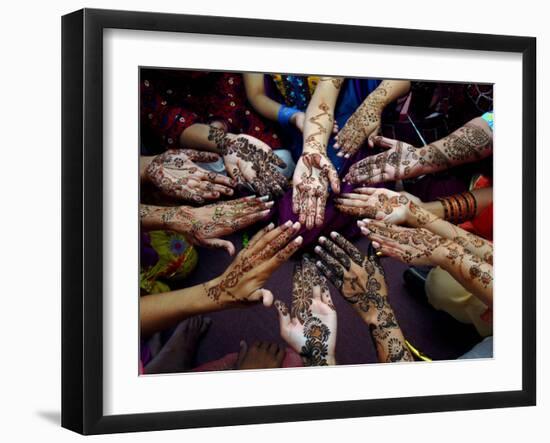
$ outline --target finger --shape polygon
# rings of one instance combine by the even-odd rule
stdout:
[[[321,297],[321,301],[333,309],[335,309],[334,306],[331,296],[330,291],[326,290],[322,290],[322,288],[319,288],[320,293]]]
[[[261,220],[266,218],[270,213],[270,209],[259,212],[243,216],[237,219],[236,222],[237,225],[233,232],[242,229],[251,225]]]
[[[300,210],[301,192],[296,188],[298,187],[293,187],[292,196],[292,210],[294,214],[299,214]]]
[[[323,236],[319,238],[319,242],[322,247],[321,249],[327,252],[332,257],[336,260],[348,270],[349,270],[350,266],[350,258],[346,252],[339,246],[335,243]]]
[[[374,138],[378,136],[379,136],[380,130],[380,126],[379,126],[369,135],[368,140],[368,145],[370,148],[374,148],[375,144],[374,143]]]
[[[273,303],[274,299],[274,297],[271,291],[267,289],[261,288],[253,292],[248,298],[251,301],[262,301],[263,305],[266,307],[270,307]]]
[[[258,240],[250,249],[251,254],[255,254],[264,252],[273,241],[282,236],[287,231],[291,231],[291,235],[293,233],[294,229],[298,230],[300,225],[298,222],[293,224],[291,220],[270,231],[260,238]],[[271,245],[273,248],[274,244]]]
[[[303,279],[302,268],[301,264],[295,264],[293,271],[293,278],[292,295],[293,301],[302,299],[303,287]]]
[[[379,191],[380,189],[381,188],[367,187],[362,187],[358,188],[355,188],[354,191],[355,193],[368,195],[372,195],[376,193],[376,191]]]
[[[398,141],[396,140],[377,135],[378,136],[376,136],[372,138],[373,146],[379,147],[387,149],[390,149],[396,146]]]
[[[206,200],[212,200],[219,199],[221,195],[217,192],[213,191],[197,190],[195,196],[194,201],[198,203],[200,203],[200,201],[204,202]]]
[[[362,207],[366,206],[366,202],[368,201],[368,197],[357,194],[345,194],[347,195],[342,194],[343,197],[345,196],[345,198],[336,198],[333,200],[338,204],[343,206],[354,207]]]
[[[363,254],[350,242],[344,237],[338,233],[333,231],[330,235],[331,237],[342,250],[357,264],[360,265],[362,264]]]
[[[326,205],[326,195],[321,196],[317,197],[316,205],[315,222],[315,226],[320,227],[323,225],[325,213]]]
[[[200,182],[199,188],[210,192],[218,193],[228,195],[232,195],[234,191],[233,190],[233,189],[222,185],[216,184],[210,181],[204,180]]]
[[[300,236],[298,236],[284,247],[284,248],[275,254],[268,262],[268,267],[272,272],[276,270],[279,266],[285,262],[299,249],[303,242],[303,238]]]
[[[315,223],[316,207],[316,203],[317,199],[313,194],[312,192],[309,192],[307,196],[306,217],[306,229],[311,229],[313,228]]]
[[[333,192],[338,194],[340,191],[340,182],[337,171],[334,167],[330,167],[328,171],[328,178],[330,183],[331,189],[332,187]]]
[[[210,163],[218,161],[220,159],[219,155],[213,152],[195,150],[193,149],[185,149],[180,152],[186,155],[189,159],[194,162],[205,163]]]
[[[340,289],[342,286],[342,281],[343,283],[342,277],[333,270],[328,267],[321,261],[319,260],[315,262],[316,266],[322,273],[336,288]]]
[[[319,246],[314,247],[314,251],[319,257],[324,264],[329,268],[333,270],[337,271],[342,267],[342,263],[331,255],[326,250]],[[349,269],[350,263],[348,260],[347,265],[347,269]]]
[[[278,156],[273,152],[271,151],[269,156],[269,160],[275,165],[282,169],[285,169],[287,166],[287,164]]]
[[[201,245],[205,247],[212,248],[221,248],[226,250],[231,257],[235,254],[235,249],[234,245],[230,241],[224,240],[218,238],[214,238],[212,239],[206,239],[202,240]]]
[[[213,172],[208,172],[206,179],[214,183],[232,188],[236,185],[236,181],[233,179],[227,176]]]
[[[270,223],[270,224],[263,228],[254,235],[250,240],[248,244],[249,249],[253,247],[258,241],[261,238],[275,227],[274,223]]]
[[[276,307],[278,314],[279,319],[280,329],[281,332],[285,329],[289,327],[291,322],[291,319],[287,305],[283,302],[279,300],[275,300],[274,302],[274,306]]]
[[[260,195],[264,195],[269,194],[269,190],[264,181],[259,178],[254,178],[250,183],[254,189],[256,193]]]

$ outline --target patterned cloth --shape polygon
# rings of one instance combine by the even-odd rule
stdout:
[[[141,237],[140,288],[148,294],[160,293],[170,291],[169,283],[172,281],[183,279],[196,267],[198,260],[198,255],[196,250],[187,240],[182,234],[169,231],[160,231],[154,231],[142,232]]]
[[[242,76],[238,73],[218,73],[177,70],[142,69],[140,75],[140,118],[141,122],[142,154],[152,154],[179,146],[179,137],[186,128],[196,123],[208,124],[215,121],[222,122],[228,131],[234,133],[246,133],[263,141],[274,149],[282,147],[274,124],[263,120],[247,102]]]

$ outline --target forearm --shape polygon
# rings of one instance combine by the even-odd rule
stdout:
[[[493,200],[493,188],[482,188],[469,191],[472,194],[476,201],[475,212],[471,215],[475,216],[479,215]],[[440,200],[433,201],[427,202],[422,202],[419,206],[435,215],[440,218],[445,219],[445,211],[443,202]]]
[[[174,326],[186,318],[197,315],[218,310],[220,309],[220,305],[207,297],[203,285],[199,285],[180,290],[150,295],[140,297],[140,323],[141,333],[146,337],[158,332]]]
[[[249,73],[244,73],[243,77],[246,94],[249,101],[255,110],[264,117],[273,121],[278,121],[278,114],[281,104],[267,96],[265,92],[264,80],[265,76],[264,74]]]
[[[418,149],[417,153],[419,157],[418,163],[422,166],[422,173],[433,173],[448,169],[452,167],[484,159],[492,154],[492,132],[487,122],[480,117],[472,120],[448,136],[442,139]]]
[[[334,110],[336,102],[343,80],[335,78],[322,78],[317,87],[311,99],[306,111],[305,121],[303,134],[304,140],[303,153],[326,153],[329,137],[332,130],[334,119]]]
[[[392,309],[388,302],[384,300],[383,305],[378,307],[374,305],[366,312],[358,311],[364,322],[368,325],[371,337],[375,345],[379,362],[413,361],[413,357],[405,343],[405,339]]]
[[[143,204],[140,204],[140,217],[141,227],[145,230],[151,230],[162,229],[175,230],[182,233],[189,232],[192,228],[192,220],[194,220],[193,213],[192,215],[193,208],[186,206],[163,207]],[[177,218],[177,229],[175,222]]]
[[[407,219],[407,224],[413,227],[420,228],[425,228],[439,236],[459,244],[468,252],[491,265],[493,260],[493,247],[492,243],[463,229],[458,226],[443,219],[419,206],[411,202],[409,208]]]
[[[479,299],[486,305],[491,308],[493,303],[493,268],[489,263],[485,262],[475,255],[470,253],[458,243],[448,242],[447,244],[437,249],[432,256],[434,265],[438,265],[445,270],[466,289]]]
[[[394,80],[383,80],[375,90],[369,94],[362,104],[361,108],[365,107],[370,109],[375,108],[381,111],[389,104],[409,92],[411,84],[410,81]]]

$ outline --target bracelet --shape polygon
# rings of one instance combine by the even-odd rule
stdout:
[[[477,202],[474,196],[471,192],[467,191],[467,192],[453,196],[451,196],[444,198],[437,198],[443,206],[444,212],[444,219],[449,221],[455,224],[459,224],[470,219],[474,218],[477,212]]]
[[[290,119],[297,113],[302,112],[297,109],[292,107],[288,107],[283,105],[281,105],[280,110],[279,108],[277,119],[280,124],[284,127],[288,127],[290,123]]]

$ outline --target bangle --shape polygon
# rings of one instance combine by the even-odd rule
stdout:
[[[288,127],[290,122],[290,120],[296,113],[301,112],[298,109],[281,105],[280,110],[279,108],[277,119],[280,124],[284,127]]]
[[[453,196],[438,199],[444,207],[444,219],[456,224],[458,224],[470,219],[474,218],[477,212],[477,203],[475,198],[471,192],[467,191],[467,192]]]

